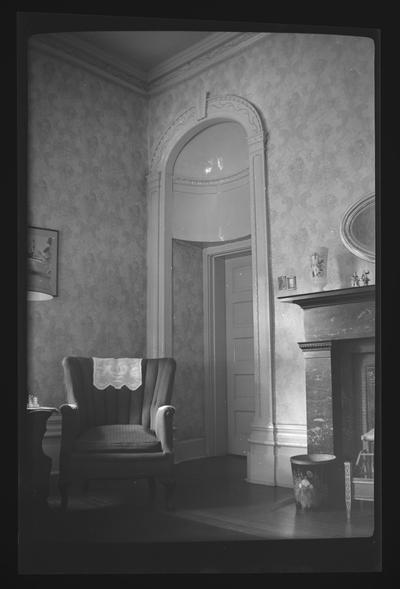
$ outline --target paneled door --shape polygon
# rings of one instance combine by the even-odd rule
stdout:
[[[254,415],[254,368],[252,279],[251,254],[239,257],[227,259],[225,263],[226,297],[226,342],[227,388],[228,442],[228,454],[246,455],[248,451],[248,440]]]

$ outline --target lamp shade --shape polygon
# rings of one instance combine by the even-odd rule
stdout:
[[[41,292],[35,291],[27,291],[27,300],[30,301],[40,301],[49,300],[53,298],[53,296],[52,295]]]

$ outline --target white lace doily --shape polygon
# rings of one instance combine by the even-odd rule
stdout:
[[[94,366],[93,373],[93,384],[98,389],[103,390],[110,385],[117,389],[121,389],[124,385],[133,391],[142,385],[142,371],[141,366],[142,362],[141,358],[94,358],[93,359]]]

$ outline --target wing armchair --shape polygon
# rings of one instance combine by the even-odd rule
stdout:
[[[172,508],[172,495],[174,488],[173,466],[174,462],[172,421],[175,410],[170,404],[172,395],[176,364],[173,358],[143,359],[141,365],[141,384],[135,391],[123,386],[116,388],[110,385],[102,390],[97,389],[93,383],[94,358],[76,357],[67,357],[62,360],[68,402],[60,407],[62,418],[59,487],[62,508],[67,509],[69,485],[75,480],[86,486],[92,479],[125,479],[148,478],[151,503],[154,498],[156,479],[164,484],[167,508]]]

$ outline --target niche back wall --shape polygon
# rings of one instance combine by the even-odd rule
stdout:
[[[28,352],[28,390],[37,393],[42,404],[58,406],[65,401],[61,360],[66,355],[101,356],[143,356],[145,351],[146,251],[146,215],[145,184],[147,112],[146,99],[77,67],[31,48],[29,62],[28,117],[29,152],[28,185],[28,225],[59,230],[59,296],[47,302],[28,302],[27,346]]]
[[[200,455],[204,455],[204,365],[203,358],[204,354],[203,341],[204,334],[203,325],[203,273],[202,250],[201,246],[173,239],[173,355],[177,363],[174,388],[174,394],[172,403],[176,408],[176,416],[174,422],[176,428],[176,441],[184,441],[190,444],[191,450]],[[185,450],[181,446],[181,452]]]

